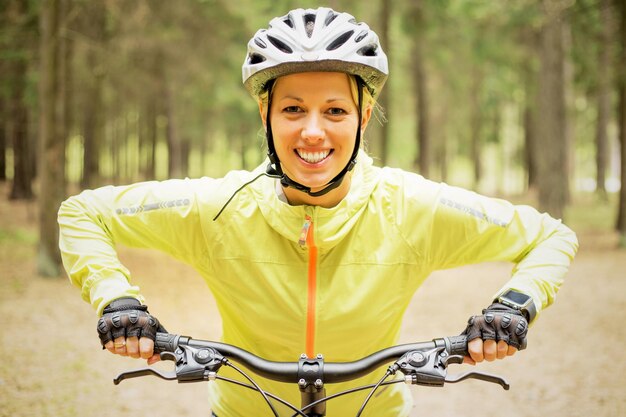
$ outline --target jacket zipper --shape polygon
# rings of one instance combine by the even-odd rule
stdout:
[[[300,245],[308,247],[309,251],[308,268],[307,297],[306,335],[305,346],[305,352],[308,358],[314,358],[316,316],[317,268],[317,258],[318,254],[314,239],[314,230],[312,218],[306,214],[304,223],[299,240]]]

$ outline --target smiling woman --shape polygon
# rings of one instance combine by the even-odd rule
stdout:
[[[519,206],[427,180],[417,174],[379,166],[359,147],[376,99],[387,77],[387,59],[374,32],[348,14],[321,8],[294,10],[271,21],[268,29],[260,29],[250,41],[242,69],[244,85],[258,103],[268,145],[268,160],[253,171],[232,171],[222,178],[206,178],[144,183],[86,191],[64,202],[59,213],[62,253],[70,278],[101,315],[98,327],[101,344],[114,354],[158,360],[153,351],[154,334],[160,324],[143,303],[140,288],[131,284],[129,271],[118,261],[115,243],[158,249],[194,266],[204,278],[215,297],[223,322],[223,341],[273,361],[294,361],[304,352],[311,359],[321,352],[327,361],[351,361],[397,343],[404,313],[414,293],[432,271],[481,262],[506,260],[516,263],[512,277],[483,297],[488,307],[466,323],[468,364],[503,359],[524,348],[529,324],[552,302],[578,246],[574,233],[559,221],[526,206]],[[260,397],[235,385],[210,384],[211,407],[219,417],[262,415],[266,405]],[[366,415],[406,417],[412,408],[409,388],[396,384],[378,392]],[[352,415],[363,401],[357,394],[328,403],[328,416]],[[294,404],[300,402],[300,393],[283,384],[260,378],[263,388]],[[348,387],[340,383],[324,385],[322,380],[314,386],[332,395]],[[374,384],[379,377],[370,375],[353,382],[357,385]],[[158,210],[127,210],[157,206]]]

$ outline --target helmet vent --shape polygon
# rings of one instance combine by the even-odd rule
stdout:
[[[290,14],[288,14],[283,21],[285,21],[283,22],[289,26],[289,27],[293,29],[295,25],[293,19],[292,15]]]
[[[254,40],[255,44],[262,48],[267,48],[267,44],[261,39],[257,37],[258,38],[254,38]]]
[[[338,37],[332,42],[327,46],[326,50],[331,51],[336,49],[340,47],[345,44],[350,37],[354,34],[354,31],[348,31]]]
[[[293,53],[293,50],[286,44],[282,41],[272,36],[268,35],[267,38],[276,48],[285,53],[289,54]]]
[[[362,56],[376,56],[378,55],[377,50],[377,46],[374,44],[370,44],[358,50],[357,53]]]
[[[338,14],[332,11],[329,11],[324,23],[325,23],[325,26],[327,26],[331,24],[335,19],[338,15]]]
[[[249,55],[248,62],[251,66],[252,65],[258,64],[263,62],[266,60],[265,57],[259,54],[255,53],[252,53]]]
[[[356,44],[357,43],[364,39],[368,34],[368,32],[369,31],[365,30],[361,32],[357,35],[354,40]]]
[[[315,25],[316,15],[314,14],[308,13],[303,16],[306,33],[309,38],[311,38]]]

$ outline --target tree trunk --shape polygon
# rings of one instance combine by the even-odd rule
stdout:
[[[538,178],[537,167],[537,162],[536,158],[538,157],[536,127],[536,115],[534,103],[536,102],[536,98],[532,96],[527,96],[523,115],[524,121],[524,142],[525,146],[524,150],[524,154],[527,176],[527,186],[529,190],[535,190],[537,187]]]
[[[496,103],[493,110],[493,123],[491,128],[493,137],[499,151],[499,160],[496,165],[497,171],[496,192],[499,196],[505,194],[506,190],[506,184],[505,180],[506,176],[506,164],[507,156],[505,151],[506,147],[506,138],[501,134],[502,130],[502,113],[500,103]]]
[[[62,41],[60,42],[61,52],[61,83],[59,87],[62,90],[59,96],[59,100],[63,100],[61,106],[63,109],[63,120],[61,124],[59,133],[63,143],[63,157],[62,161],[63,165],[63,173],[61,177],[62,184],[60,184],[59,196],[61,197],[60,203],[66,195],[67,179],[65,174],[66,158],[66,145],[71,133],[73,122],[73,110],[74,90],[72,64],[73,50],[74,46],[72,37],[67,35],[69,31],[69,23],[71,6],[72,0],[61,0],[62,7],[61,36]]]
[[[619,203],[617,225],[617,229],[620,235],[620,246],[626,247],[626,6],[622,0],[616,0],[615,3],[620,14],[620,26],[619,43],[621,46],[621,55],[617,66],[619,99],[619,139],[621,147],[621,163],[620,174],[621,186],[619,196]]]
[[[90,9],[88,18],[90,22],[88,29],[95,44],[86,52],[86,60],[90,75],[86,88],[87,93],[84,98],[84,127],[83,135],[84,141],[83,164],[83,171],[81,181],[81,188],[94,188],[100,185],[100,162],[101,146],[104,136],[103,116],[104,112],[103,99],[103,92],[105,72],[103,67],[104,63],[100,49],[104,47],[106,11],[100,2],[94,2]]]
[[[621,163],[620,168],[620,175],[621,185],[619,195],[619,201],[617,225],[617,229],[620,235],[620,246],[626,247],[626,162],[626,83],[625,83],[620,87],[619,98],[619,138],[621,151],[620,154]],[[626,62],[621,65],[624,71],[626,71]]]
[[[7,178],[6,169],[7,168],[6,161],[7,137],[7,119],[5,102],[0,95],[0,182],[4,182]]]
[[[170,88],[166,86],[166,103],[167,125],[168,162],[168,174],[170,178],[182,178],[182,146],[181,139],[178,132],[175,118],[174,101],[173,94]]]
[[[533,192],[537,190],[538,186],[538,164],[537,159],[539,155],[538,149],[539,145],[537,135],[537,106],[538,100],[537,96],[538,78],[538,74],[533,65],[533,58],[532,53],[539,51],[539,40],[538,33],[530,28],[526,28],[522,33],[523,41],[525,47],[528,51],[532,51],[523,66],[523,77],[525,97],[523,112],[524,144],[524,160],[527,177],[527,187],[529,191]]]
[[[554,10],[554,3],[549,0],[544,0],[542,4],[544,13],[544,24],[541,30],[540,41],[540,60],[541,64],[538,82],[537,140],[542,144],[541,149],[537,149],[539,206],[540,210],[548,212],[558,219],[563,217],[568,194],[569,183],[567,173],[568,160],[566,131],[567,127],[567,119],[565,89],[564,16],[563,10]]]
[[[144,112],[145,112],[143,127],[145,131],[145,135],[142,139],[142,149],[141,153],[144,159],[145,157],[144,164],[143,175],[146,180],[152,180],[156,179],[156,148],[158,131],[157,120],[157,106],[154,100],[150,100],[146,103]]]
[[[191,151],[191,144],[188,138],[181,138],[180,149],[180,167],[181,173],[180,178],[189,177],[189,159]],[[244,158],[244,164],[245,162],[245,147],[242,153],[242,158]],[[243,165],[242,168],[245,169],[245,165]]]
[[[200,142],[200,150],[199,150],[201,157],[201,161],[200,165],[201,175],[207,175],[208,170],[207,161],[207,157],[209,153],[208,150],[208,143],[213,139],[209,132],[209,134],[203,138]]]
[[[470,94],[470,129],[471,157],[474,164],[474,189],[478,190],[482,179],[482,162],[481,153],[482,145],[481,141],[482,119],[482,115],[484,110],[480,104],[480,95],[482,88],[482,75],[476,68],[472,73],[472,84]]]
[[[28,128],[28,112],[24,102],[24,98],[26,83],[25,79],[26,71],[26,63],[21,60],[14,63],[14,80],[11,104],[10,118],[12,122],[11,136],[14,159],[13,163],[14,167],[13,183],[9,198],[12,200],[21,199],[32,199],[34,196],[32,189],[32,176]]]
[[[83,165],[83,173],[80,186],[84,189],[96,187],[100,182],[100,169],[99,165],[100,155],[100,145],[103,139],[102,116],[103,112],[102,99],[102,82],[97,77],[90,81],[91,85],[86,88],[90,93],[87,98],[84,109],[84,128],[83,132],[84,140]]]
[[[562,49],[563,65],[564,72],[563,87],[565,100],[564,117],[564,133],[565,137],[564,144],[564,162],[562,178],[566,180],[567,184],[563,183],[564,203],[564,207],[571,202],[571,195],[569,183],[569,179],[575,177],[575,154],[574,150],[575,126],[574,120],[575,116],[574,108],[575,104],[574,79],[574,64],[572,60],[572,31],[568,16],[571,11],[565,10],[560,13],[561,17]],[[545,0],[547,1],[554,2],[554,0]]]
[[[440,167],[440,171],[441,181],[448,182],[449,169],[448,152],[449,140],[447,131],[444,129],[440,132],[438,151],[439,155],[438,158],[438,162]]]
[[[413,32],[411,35],[413,37],[412,48],[412,73],[414,92],[416,99],[416,136],[418,148],[418,156],[415,161],[422,176],[429,177],[431,154],[430,145],[429,104],[427,76],[424,63],[425,21],[422,2],[418,0],[410,1],[409,24]]]
[[[126,106],[120,106],[121,112],[119,119],[119,131],[120,157],[120,172],[121,182],[125,184],[132,182],[132,176],[130,168],[130,156],[132,143],[130,137],[129,118],[128,114],[131,110],[132,105],[127,108]],[[123,102],[129,102],[128,97],[122,97]]]
[[[113,111],[111,117],[112,115],[113,122],[110,131],[111,153],[110,151],[111,157],[112,179],[115,184],[121,184],[121,177],[120,150],[121,144],[120,146],[119,121],[118,123],[119,114],[113,115]],[[117,109],[121,109],[119,104],[114,107]]]
[[[20,199],[32,199],[34,195],[32,188],[33,174],[30,163],[31,151],[28,130],[28,109],[26,104],[27,76],[28,63],[27,58],[28,43],[23,40],[26,36],[26,30],[19,30],[15,44],[14,59],[7,64],[10,83],[9,89],[10,95],[7,112],[10,127],[9,131],[13,152],[13,181],[9,198],[13,200]],[[14,1],[9,4],[7,14],[10,23],[23,29],[28,5],[23,1]]]
[[[380,144],[381,154],[380,152],[381,163],[383,166],[387,165],[389,157],[390,139],[391,134],[390,131],[389,117],[390,113],[390,103],[392,103],[392,92],[390,87],[388,84],[378,99],[379,103],[385,112],[387,122],[383,124],[381,130]],[[382,0],[381,15],[381,42],[389,62],[391,61],[391,51],[389,38],[391,13],[392,5],[392,0]]]
[[[63,126],[66,120],[64,107],[66,103],[64,85],[65,76],[64,69],[63,27],[65,0],[48,0],[43,3],[40,17],[41,33],[40,108],[40,147],[39,164],[40,180],[39,211],[40,215],[39,224],[40,240],[38,250],[38,271],[40,275],[52,277],[60,276],[60,254],[58,246],[58,226],[56,220],[58,208],[65,196],[65,138],[66,128]]]
[[[610,7],[610,0],[603,0],[600,5],[602,29],[599,44],[598,42],[599,54],[598,58],[599,68],[597,99],[596,142],[596,190],[601,199],[607,201],[606,183],[606,173],[608,162],[608,138],[607,129],[609,121],[610,103],[610,56],[608,46],[611,38],[610,29],[611,12]]]

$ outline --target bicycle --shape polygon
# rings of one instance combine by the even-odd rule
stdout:
[[[322,354],[310,359],[302,354],[297,362],[281,362],[269,361],[233,345],[166,333],[157,333],[154,350],[160,353],[161,359],[174,361],[175,371],[165,372],[148,367],[120,373],[114,380],[115,385],[126,379],[151,375],[167,380],[176,380],[181,383],[221,380],[258,391],[264,399],[275,416],[279,415],[270,398],[288,407],[295,412],[292,417],[322,417],[326,415],[326,401],[358,391],[370,389],[355,417],[360,416],[379,386],[404,382],[415,385],[440,387],[447,383],[457,383],[467,379],[476,379],[501,385],[506,391],[510,388],[508,382],[499,376],[473,371],[451,376],[447,374],[448,364],[461,364],[467,353],[467,341],[465,335],[439,338],[431,341],[392,346],[352,362],[325,362]],[[259,376],[277,381],[297,384],[301,393],[301,404],[300,408],[268,392],[263,391],[253,379],[231,361],[232,360],[243,365]],[[349,381],[365,375],[382,365],[393,362],[377,383],[347,390],[326,397],[325,384]],[[250,384],[217,375],[221,366],[230,366],[248,380]],[[395,375],[399,370],[406,378],[386,381],[390,376]]]

